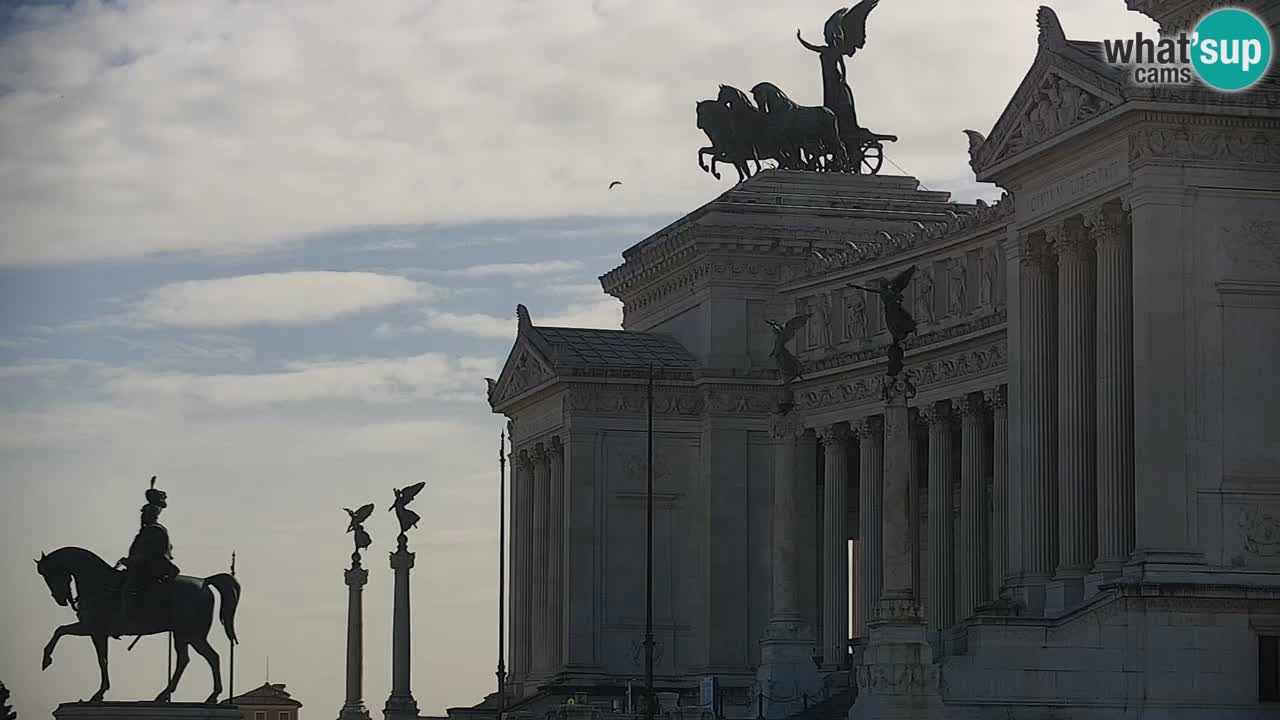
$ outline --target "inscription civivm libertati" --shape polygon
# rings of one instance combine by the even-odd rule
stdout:
[[[1019,202],[1018,215],[1024,220],[1046,215],[1075,203],[1092,195],[1123,183],[1128,179],[1129,171],[1127,162],[1120,158],[1111,158],[1067,177],[1047,184],[1035,185],[1015,196]]]

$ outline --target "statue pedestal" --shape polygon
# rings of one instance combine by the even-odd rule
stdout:
[[[243,716],[238,706],[225,704],[133,702],[61,703],[52,715],[59,720],[241,720]]]

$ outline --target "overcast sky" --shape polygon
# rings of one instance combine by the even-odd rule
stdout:
[[[515,332],[514,304],[527,303],[535,323],[617,327],[621,308],[600,292],[596,276],[620,263],[619,251],[730,187],[697,170],[694,104],[726,85],[773,81],[803,104],[821,102],[818,60],[794,40],[797,26],[816,42],[835,3],[825,0],[512,0],[492,4],[454,0],[149,0],[18,4],[1,0],[0,9],[0,565],[0,675],[23,718],[47,717],[54,705],[92,695],[98,678],[89,640],[65,638],[49,671],[39,672],[40,650],[53,628],[74,618],[53,604],[30,559],[63,545],[83,545],[111,561],[126,553],[151,474],[171,496],[166,522],[183,572],[203,577],[224,570],[234,549],[243,590],[236,690],[262,684],[269,655],[272,681],[286,683],[312,718],[333,716],[342,703],[346,596],[341,574],[351,550],[341,507],[376,501],[366,605],[366,701],[379,714],[389,690],[392,486],[428,482],[415,504],[424,521],[415,534],[413,689],[424,715],[479,701],[495,684],[497,437],[503,422],[487,411],[482,377],[497,375]],[[884,0],[870,17],[868,46],[848,63],[860,120],[875,131],[900,135],[885,168],[966,200],[1000,194],[971,180],[963,128],[988,132],[1035,55],[1037,0]],[[1118,0],[1070,0],[1057,8],[1068,37],[1097,40],[1154,28]],[[149,699],[164,682],[165,641],[153,636],[129,653],[113,641],[113,699]],[[195,657],[176,698],[201,700],[209,691],[207,667]]]

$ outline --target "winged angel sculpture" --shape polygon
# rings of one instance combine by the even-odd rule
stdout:
[[[368,520],[375,508],[374,504],[369,503],[354,511],[344,507],[344,511],[351,517],[347,532],[354,534],[355,553],[357,554],[371,545],[371,537],[362,524]]]
[[[425,482],[420,482],[405,488],[394,490],[395,500],[389,511],[395,511],[400,527],[400,535],[404,536],[408,530],[415,527],[421,518],[418,514],[407,507],[410,502],[414,499],[425,486]]]
[[[890,333],[892,340],[887,352],[888,362],[886,374],[891,377],[897,376],[902,370],[904,353],[901,342],[917,331],[916,320],[903,308],[904,292],[917,269],[913,264],[891,279],[881,278],[879,282],[879,288],[871,288],[849,283],[850,287],[879,295],[882,302],[886,327]]]
[[[792,318],[782,325],[770,319],[766,321],[774,333],[774,345],[770,357],[775,360],[784,385],[788,385],[801,375],[801,367],[799,359],[789,351],[786,345],[801,328],[805,326],[812,315],[807,313]]]
[[[837,10],[827,21],[824,27],[824,37],[826,44],[821,46],[810,43],[803,38],[801,31],[797,29],[797,39],[807,49],[819,55],[822,72],[824,106],[832,110],[836,115],[842,137],[847,143],[854,138],[858,125],[852,92],[848,84],[844,56],[851,57],[866,44],[866,22],[869,14],[878,4],[880,0],[863,0],[853,7]]]

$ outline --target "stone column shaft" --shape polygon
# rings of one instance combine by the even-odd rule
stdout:
[[[798,507],[796,468],[796,448],[804,427],[798,417],[786,416],[775,419],[773,431],[774,443],[774,476],[772,500],[772,562],[771,621],[795,622],[800,619],[799,588],[797,569],[797,551],[799,546]]]
[[[339,720],[368,720],[370,715],[363,699],[363,622],[362,593],[368,579],[368,571],[361,566],[358,552],[352,554],[352,567],[345,571],[345,582],[349,589],[346,679],[346,695],[344,704],[339,716]]]
[[[410,571],[414,565],[415,554],[407,550],[407,537],[403,534],[398,536],[397,549],[390,557],[390,564],[394,572],[392,689],[383,712],[387,720],[404,720],[417,717],[418,708],[411,691],[411,620]]]
[[[867,624],[874,616],[882,589],[882,571],[884,560],[882,556],[883,534],[883,522],[882,517],[884,454],[883,419],[877,416],[860,419],[855,426],[859,439],[859,533],[862,550],[857,589],[860,595],[862,611],[858,619],[857,636],[863,637],[867,636]]]
[[[1013,540],[1009,532],[1008,427],[1007,387],[1001,386],[987,393],[986,402],[992,410],[993,420],[991,444],[993,473],[992,484],[992,524],[989,535],[990,555],[990,582],[989,597],[994,598],[999,596],[1006,582],[1009,571],[1009,547]]]
[[[1082,226],[1073,223],[1062,230],[1057,246],[1058,286],[1058,474],[1057,478],[1058,548],[1055,578],[1062,596],[1056,599],[1056,607],[1068,607],[1082,600],[1083,579],[1096,557],[1094,472],[1096,378],[1095,373],[1095,286],[1090,242]]]
[[[1105,576],[1117,576],[1134,548],[1133,338],[1132,262],[1127,223],[1120,213],[1099,207],[1086,219],[1096,248],[1097,316],[1097,441],[1097,559],[1094,570]]]
[[[1057,515],[1056,509],[1057,437],[1057,363],[1056,268],[1052,249],[1060,235],[1060,228],[1052,227],[1041,237],[1026,237],[1020,270],[1022,274],[1021,371],[1021,430],[1022,534],[1023,584],[1029,588],[1031,608],[1043,603],[1043,590],[1056,565]]]
[[[848,476],[848,429],[842,424],[833,424],[822,429],[821,437],[824,449],[825,466],[824,470],[823,557],[825,567],[822,572],[823,596],[822,642],[820,650],[826,668],[835,669],[843,666],[847,653],[849,629]]]
[[[985,408],[980,393],[972,393],[954,404],[953,410],[959,413],[961,418],[961,478],[960,543],[957,560],[955,619],[961,620],[972,616],[975,608],[988,599],[988,521],[985,468],[987,456],[985,425]]]
[[[547,645],[548,615],[547,611],[548,529],[548,509],[550,492],[548,455],[544,445],[540,444],[535,447],[533,455],[532,515],[532,533],[531,572],[529,576],[531,597],[531,608],[530,613],[532,649],[530,672],[534,675],[541,675],[547,668]]]
[[[906,402],[906,387],[902,380],[886,381],[886,402],[883,429],[884,448],[882,456],[883,469],[882,520],[882,588],[875,618],[876,622],[905,623],[919,623],[919,596],[914,581],[914,565],[917,552],[912,515],[915,511],[912,465],[914,452],[909,424],[909,412]]]
[[[928,509],[928,553],[927,557],[928,589],[926,612],[929,630],[937,632],[955,623],[954,573],[955,565],[955,551],[953,537],[953,451],[951,433],[952,416],[949,403],[937,403],[922,410],[922,418],[929,426]]]
[[[557,439],[552,445],[550,466],[548,595],[547,600],[548,621],[547,646],[548,671],[554,673],[560,669],[563,661],[562,654],[564,640],[563,623],[565,537],[564,532],[564,454],[562,445]]]
[[[513,485],[511,520],[512,524],[511,553],[512,561],[511,584],[511,650],[512,680],[523,681],[529,676],[531,661],[531,615],[530,590],[532,582],[531,565],[532,535],[532,461],[527,451],[521,451],[518,457],[517,472]]]

